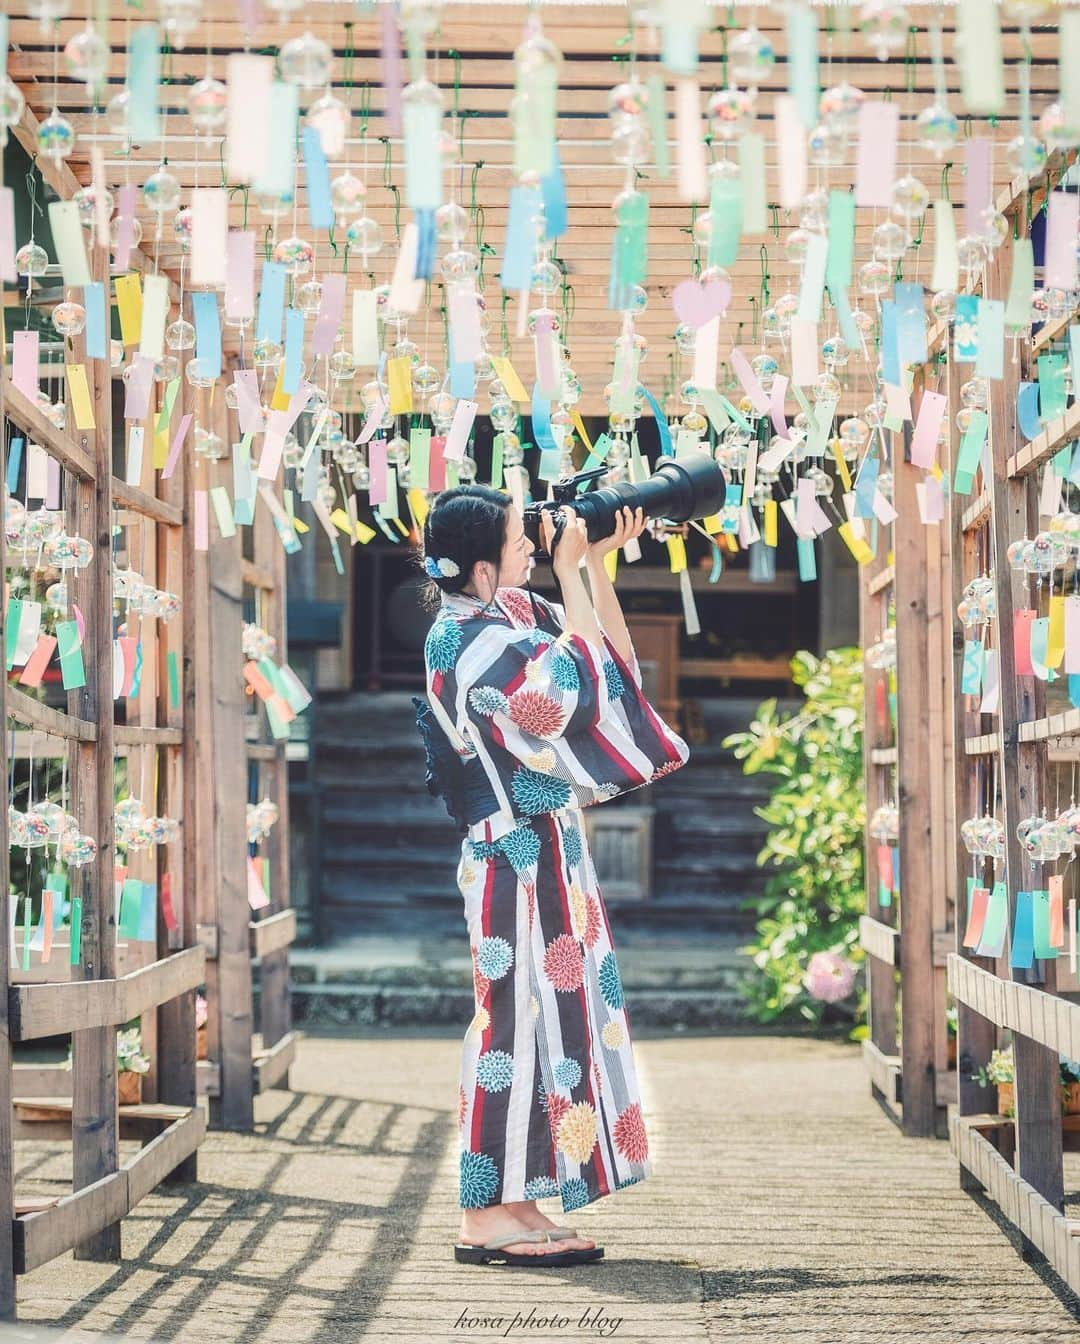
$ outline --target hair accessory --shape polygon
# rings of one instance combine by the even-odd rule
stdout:
[[[457,563],[448,557],[435,558],[429,555],[424,558],[424,568],[428,575],[434,579],[441,578],[451,578],[457,576],[460,572],[460,568]]]

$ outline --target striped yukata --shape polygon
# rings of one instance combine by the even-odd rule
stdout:
[[[527,591],[503,587],[491,605],[464,594],[446,594],[425,645],[428,698],[437,719],[463,761],[478,757],[499,808],[465,833],[458,873],[473,962],[475,1013],[464,1042],[459,1093],[460,1205],[469,1208],[559,1195],[564,1213],[645,1178],[652,1171],[626,1008],[606,910],[586,841],[582,810],[648,783],[685,764],[690,750],[644,698],[636,654],[625,662],[605,635],[603,650],[564,629],[564,608],[534,595],[543,623],[538,627]]]

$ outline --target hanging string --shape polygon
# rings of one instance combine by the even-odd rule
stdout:
[[[392,180],[391,169],[391,143],[389,135],[380,138],[385,147],[384,166],[384,187],[394,195],[394,224],[396,237],[400,242],[400,192]]]
[[[762,310],[769,307],[771,291],[769,285],[770,273],[768,267],[768,251],[766,245],[762,244],[759,250],[761,273],[760,291]]]

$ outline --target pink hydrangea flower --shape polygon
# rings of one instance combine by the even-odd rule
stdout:
[[[855,978],[855,965],[837,952],[816,952],[811,958],[803,982],[811,997],[830,1003],[840,1002],[852,992]]]

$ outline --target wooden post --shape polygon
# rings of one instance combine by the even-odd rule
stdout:
[[[901,901],[900,967],[901,977],[903,1129],[908,1136],[933,1136],[937,1130],[933,1043],[934,980],[932,958],[934,876],[932,872],[930,770],[935,767],[932,756],[928,661],[929,586],[926,531],[920,516],[914,487],[922,474],[906,460],[906,436],[892,434],[892,460],[897,517],[894,532],[898,707],[897,712],[897,760]]]
[[[116,976],[116,954],[113,738],[114,709],[112,679],[113,638],[111,370],[107,361],[84,359],[92,394],[95,430],[71,433],[77,443],[93,457],[94,480],[77,482],[69,516],[79,534],[93,543],[94,557],[87,569],[73,573],[68,583],[72,601],[78,603],[87,620],[83,652],[86,686],[69,694],[69,711],[95,724],[97,742],[74,745],[73,804],[83,831],[97,838],[97,858],[71,875],[71,891],[82,895],[81,962],[71,970],[72,979],[102,979]],[[73,1030],[73,1190],[79,1190],[118,1170],[119,1163],[117,1099],[116,1027],[107,1026]],[[120,1224],[116,1221],[75,1247],[75,1258],[114,1262],[120,1260]],[[92,247],[93,274],[106,286],[106,321],[110,311],[108,245]],[[85,343],[80,336],[75,351],[84,353]]]

